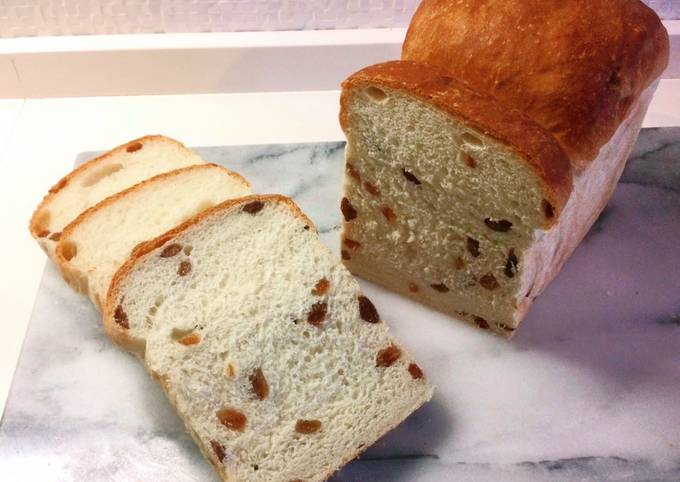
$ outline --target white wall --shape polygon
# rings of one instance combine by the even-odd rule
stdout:
[[[207,32],[365,28],[406,26],[420,0],[171,0],[0,0],[0,37],[15,37],[53,35],[182,32]],[[680,18],[680,0],[644,0],[656,9],[663,18]]]

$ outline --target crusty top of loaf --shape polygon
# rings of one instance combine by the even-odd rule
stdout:
[[[367,67],[351,75],[342,84],[340,123],[345,132],[351,131],[349,105],[352,92],[370,85],[398,91],[421,98],[430,104],[491,137],[502,142],[518,153],[543,182],[546,200],[554,207],[555,216],[548,222],[554,222],[568,199],[572,188],[572,171],[570,161],[552,135],[521,112],[507,107],[491,96],[477,92],[447,74],[444,70],[417,62],[391,61]]]
[[[402,51],[402,59],[418,61],[441,67],[478,90],[490,93],[509,105],[522,110],[537,122],[555,135],[577,168],[585,167],[596,157],[600,147],[608,141],[645,88],[662,73],[668,62],[669,42],[666,30],[654,11],[637,0],[423,0],[412,19]]]

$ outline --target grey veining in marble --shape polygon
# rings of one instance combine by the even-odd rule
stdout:
[[[362,281],[363,286],[393,330],[419,360],[436,387],[434,399],[335,476],[335,481],[605,481],[680,481],[680,157],[680,129],[643,130],[636,152],[606,211],[547,291],[539,298],[519,333],[511,342],[498,339]],[[112,346],[104,336],[94,309],[65,285],[54,268],[47,265],[0,431],[0,481],[87,481],[217,481],[208,463],[204,462],[159,389],[136,360]],[[259,192],[275,191],[293,196],[320,228],[324,240],[337,252],[343,143],[198,148],[206,160],[223,163],[245,174]]]

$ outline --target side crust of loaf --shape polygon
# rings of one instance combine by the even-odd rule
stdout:
[[[204,219],[215,213],[232,209],[254,201],[273,201],[287,205],[290,210],[296,217],[300,218],[316,232],[316,228],[314,224],[291,199],[281,195],[251,195],[241,198],[228,200],[205,210],[165,233],[152,240],[142,243],[134,249],[128,261],[117,271],[112,280],[102,310],[102,319],[105,332],[114,343],[142,359],[144,358],[145,341],[134,338],[114,321],[114,314],[121,284],[136,265],[148,254],[189,229]]]
[[[97,167],[103,162],[117,154],[124,151],[129,147],[137,143],[143,143],[147,141],[158,140],[175,144],[180,147],[184,148],[184,145],[178,141],[161,135],[148,135],[130,141],[115,148],[82,164],[61,179],[49,189],[47,193],[34,211],[29,224],[29,230],[34,237],[38,238],[40,229],[37,217],[44,207],[48,205],[54,197],[70,183],[76,179],[87,174],[92,169]]]
[[[88,282],[84,274],[70,266],[66,253],[72,233],[81,225],[101,210],[134,192],[144,189],[148,185],[165,182],[186,172],[195,171],[217,169],[221,170],[245,186],[250,187],[250,183],[239,174],[217,164],[206,163],[194,165],[160,174],[145,180],[107,198],[83,212],[75,219],[65,227],[55,249],[55,261],[63,277],[74,290],[80,293],[88,293]]]
[[[578,246],[606,206],[614,191],[638,136],[640,128],[657,86],[659,82],[655,82],[644,91],[626,119],[621,124],[610,140],[601,148],[598,157],[585,169],[576,175],[574,192],[557,224],[549,231],[537,234],[531,246],[525,254],[525,267],[522,272],[520,293],[530,293],[531,296],[518,298],[515,318],[518,324],[525,316],[534,300],[557,275],[568,258]],[[531,265],[532,271],[525,268]]]
[[[508,145],[519,154],[542,181],[546,198],[555,209],[555,216],[547,222],[553,223],[568,200],[572,187],[572,170],[570,161],[553,136],[518,110],[509,109],[490,96],[477,93],[461,82],[449,76],[444,70],[416,62],[392,61],[367,67],[353,74],[342,83],[340,123],[346,134],[350,128],[349,100],[355,91],[372,86],[394,90],[420,98],[434,107]]]
[[[402,51],[402,59],[422,62],[442,68],[479,91],[493,95],[507,106],[520,109],[555,136],[576,165],[582,168],[591,162],[627,116],[641,94],[666,67],[669,56],[669,39],[664,26],[654,11],[638,0],[460,0],[423,0],[411,21]]]

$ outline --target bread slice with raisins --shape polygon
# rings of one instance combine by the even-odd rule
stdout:
[[[156,237],[178,225],[204,209],[230,199],[247,195],[252,192],[249,183],[238,174],[216,164],[198,164],[157,175],[109,197],[82,213],[64,228],[55,252],[56,261],[65,280],[77,291],[86,294],[100,310],[112,278],[138,244]]]
[[[81,213],[106,198],[158,174],[187,166],[205,163],[200,157],[176,140],[159,135],[150,135],[129,142],[118,147],[83,164],[64,177],[52,187],[34,212],[30,222],[29,228],[32,235],[50,258],[54,259],[54,250],[64,228]]]
[[[533,302],[555,276],[605,206],[625,165],[655,88],[654,83],[645,90],[612,137],[587,167],[576,169],[553,136],[521,112],[508,107],[492,97],[475,91],[438,68],[414,62],[400,61],[370,66],[350,76],[343,85],[340,121],[347,137],[344,194],[341,205],[343,216],[342,259],[351,272],[446,313],[507,337],[514,333]]]
[[[228,201],[207,210],[164,235],[141,246],[114,277],[103,314],[106,332],[116,343],[138,355],[163,388],[206,458],[213,464],[223,480],[282,482],[323,480],[378,439],[431,397],[431,388],[419,367],[391,336],[373,304],[361,293],[358,283],[321,242],[312,223],[290,199],[275,194]]]

